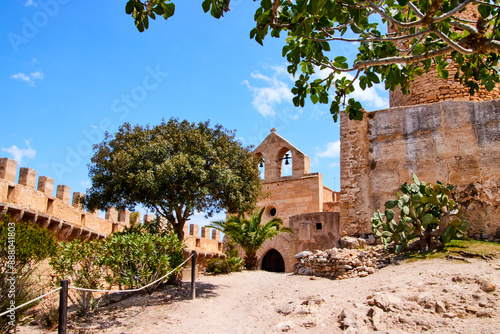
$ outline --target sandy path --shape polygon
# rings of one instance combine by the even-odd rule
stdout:
[[[470,263],[442,260],[422,261],[388,266],[367,277],[344,280],[333,280],[259,271],[234,273],[230,275],[200,277],[198,284],[198,298],[191,301],[189,287],[180,290],[172,288],[149,295],[134,297],[102,309],[85,324],[80,325],[94,328],[83,333],[110,333],[119,334],[152,333],[234,333],[238,334],[287,332],[292,333],[370,333],[378,329],[380,333],[419,333],[425,331],[432,333],[500,333],[500,259],[492,261],[474,260]],[[495,291],[486,292],[481,289],[481,282],[496,285]],[[20,333],[36,333],[33,327],[25,327]],[[438,305],[442,305],[443,310],[438,310]]]

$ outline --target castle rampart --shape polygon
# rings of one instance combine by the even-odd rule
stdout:
[[[119,213],[116,209],[110,208],[106,214],[106,219],[98,217],[97,212],[85,212],[80,203],[80,199],[85,194],[76,191],[71,196],[71,188],[66,185],[57,185],[56,190],[56,197],[53,197],[54,187],[54,180],[46,176],[39,176],[37,185],[37,171],[30,168],[22,167],[19,172],[18,182],[16,184],[17,168],[17,161],[6,158],[0,158],[0,215],[8,214],[14,218],[34,223],[53,232],[59,240],[72,240],[77,238],[86,239],[99,239],[121,229],[128,224],[129,214],[127,210]]]
[[[37,171],[30,168],[22,167],[19,171],[18,181],[16,184],[17,170],[17,162],[7,158],[0,158],[0,215],[8,214],[13,218],[30,222],[53,232],[58,240],[65,240],[70,241],[78,238],[85,239],[101,239],[130,225],[130,210],[119,211],[112,207],[107,210],[104,218],[98,217],[97,212],[84,212],[80,199],[86,195],[80,192],[71,192],[71,188],[66,185],[56,185],[56,197],[53,196],[54,188],[54,180],[46,176],[39,176],[37,184]],[[195,250],[200,254],[202,260],[209,257],[223,257],[223,245],[220,232],[202,226],[200,236],[200,227],[196,224],[190,224],[185,226],[185,244],[188,251]],[[154,220],[156,216],[147,214],[143,219],[149,221]]]

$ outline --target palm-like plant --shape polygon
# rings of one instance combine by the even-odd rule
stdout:
[[[251,213],[250,219],[247,219],[244,214],[230,216],[225,220],[212,222],[208,227],[213,228],[222,232],[240,246],[245,251],[245,267],[250,270],[256,269],[258,260],[256,254],[258,250],[266,240],[271,239],[282,232],[289,233],[293,233],[293,230],[287,227],[282,227],[283,223],[282,219],[275,217],[270,220],[266,223],[262,225],[262,218],[265,207],[258,212]]]

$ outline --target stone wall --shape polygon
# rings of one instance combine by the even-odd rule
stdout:
[[[16,184],[17,170],[17,162],[7,158],[0,158],[0,215],[8,214],[14,218],[34,223],[53,232],[59,240],[72,240],[76,238],[88,239],[101,238],[121,229],[128,224],[129,215],[128,211],[119,212],[112,208],[106,213],[106,219],[99,218],[97,213],[84,211],[78,199],[85,195],[75,191],[71,197],[71,187],[64,185],[56,185],[56,197],[53,196],[54,186],[54,180],[46,176],[40,176],[37,184],[37,171],[30,168],[20,168],[18,180]]]
[[[367,113],[361,122],[349,121],[346,115],[341,115],[341,234],[357,235],[371,233],[370,218],[377,209],[382,209],[386,200],[393,198],[402,182],[411,182],[411,174],[415,172],[421,180],[434,183],[438,180],[456,185],[460,191],[471,187],[480,191],[467,211],[466,216],[471,222],[469,234],[484,233],[494,235],[500,226],[500,99],[482,102],[448,101],[423,105],[393,108]]]
[[[285,227],[291,227],[296,233],[292,235],[284,233],[264,243],[257,253],[259,260],[259,267],[263,267],[267,255],[271,256],[276,250],[282,258],[285,272],[291,272],[294,261],[293,257],[298,251],[328,247],[333,247],[338,242],[339,210],[339,193],[323,185],[323,176],[319,173],[310,173],[310,158],[295,147],[272,129],[270,135],[254,150],[254,154],[260,157],[262,164],[265,169],[262,184],[263,191],[268,195],[257,203],[257,207],[265,208],[263,220],[267,221],[273,217],[278,217],[282,219]],[[282,167],[288,151],[290,158],[288,162],[292,165],[292,176],[282,176]]]
[[[192,250],[196,250],[198,254],[206,256],[208,254],[223,254],[223,243],[221,240],[221,236],[220,231],[203,226],[201,227],[197,224],[186,224],[184,228],[184,236],[185,248],[190,251]]]
[[[390,91],[390,107],[417,105],[428,103],[440,102],[445,100],[466,101],[480,101],[500,98],[500,87],[498,84],[492,91],[488,91],[484,88],[480,89],[475,95],[470,95],[468,88],[453,79],[456,72],[456,70],[451,64],[448,69],[449,75],[447,80],[437,79],[437,70],[433,67],[429,72],[415,78],[410,85],[410,90],[411,94],[403,95],[400,90]]]

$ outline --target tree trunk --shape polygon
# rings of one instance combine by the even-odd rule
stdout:
[[[247,255],[249,254],[247,254],[244,259],[245,261],[245,266],[247,270],[256,270],[257,268],[258,260],[255,254]]]
[[[185,224],[185,220],[184,222],[177,222],[177,223],[173,225],[174,231],[177,235],[180,241],[184,240],[184,231],[183,229]]]

